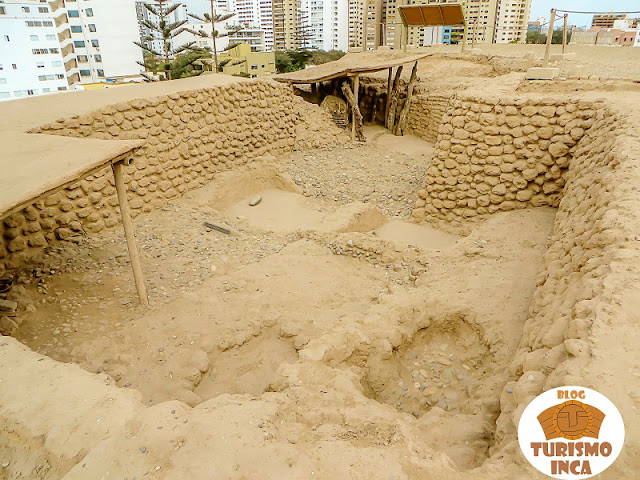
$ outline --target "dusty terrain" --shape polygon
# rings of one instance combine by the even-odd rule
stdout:
[[[638,337],[635,282],[638,278],[635,189],[637,171],[626,163],[623,181],[588,156],[609,149],[614,142],[584,146],[585,170],[598,180],[568,178],[586,191],[556,208],[534,207],[493,213],[460,229],[439,229],[412,216],[438,146],[412,135],[397,138],[378,126],[366,126],[367,143],[355,143],[323,125],[327,118],[314,110],[313,119],[297,130],[294,152],[277,156],[267,155],[215,175],[211,181],[134,218],[151,306],[139,306],[125,243],[119,227],[88,236],[81,232],[46,249],[45,255],[16,272],[10,298],[20,303],[15,334],[0,341],[0,380],[5,389],[1,422],[0,478],[88,479],[197,478],[538,479],[512,440],[521,404],[541,390],[548,374],[599,382],[611,391],[628,424],[626,451],[603,478],[633,479],[638,471],[637,385],[638,359],[632,348]],[[535,83],[523,81],[523,72],[536,58],[513,48],[517,63],[508,58],[434,57],[421,63],[419,92],[476,95],[574,95],[590,100],[604,96],[620,110],[637,87],[626,77]],[[546,307],[568,308],[573,316],[585,298],[600,315],[621,306],[625,313],[594,324],[587,341],[574,337],[587,328],[572,322],[569,334],[555,332],[566,318]],[[637,112],[623,117],[629,127],[615,133],[624,140],[623,163],[637,153]],[[583,340],[599,361],[553,369],[567,358],[585,363]],[[580,251],[581,246],[606,258],[593,259]],[[206,226],[205,221],[229,229],[228,235]],[[552,323],[534,323],[540,310]],[[553,332],[561,338],[559,347],[549,344]],[[581,214],[574,223],[562,224],[575,212]],[[573,286],[585,269],[586,282]],[[560,300],[554,292],[569,289]]]

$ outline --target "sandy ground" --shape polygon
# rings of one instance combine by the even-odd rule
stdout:
[[[137,305],[124,244],[117,231],[97,238],[80,238],[62,244],[50,255],[45,267],[21,276],[13,294],[27,308],[17,338],[34,350],[65,362],[75,362],[91,372],[108,374],[119,387],[138,390],[149,406],[176,399],[196,407],[223,394],[262,396],[263,393],[287,390],[281,382],[284,365],[296,365],[303,349],[313,352],[313,343],[344,328],[371,332],[402,321],[410,330],[409,339],[387,358],[372,357],[366,366],[344,362],[360,379],[360,399],[385,419],[376,428],[385,428],[394,418],[419,419],[425,427],[436,421],[439,426],[419,440],[444,452],[463,470],[479,466],[487,458],[499,409],[499,393],[508,378],[501,366],[514,353],[535,285],[536,272],[554,217],[553,209],[539,209],[497,215],[465,239],[406,222],[431,149],[416,137],[394,137],[370,127],[368,144],[297,152],[272,164],[254,165],[221,175],[209,185],[135,221],[152,305],[147,311]],[[287,393],[272,393],[260,418],[308,409],[315,394],[301,391],[296,401]],[[463,419],[466,426],[461,448],[460,438],[447,438],[446,425],[456,425]],[[231,236],[205,228],[204,220],[230,227]],[[340,394],[332,400],[335,413],[351,401]],[[401,320],[397,311],[429,312]],[[294,434],[305,439],[316,420]],[[314,372],[314,385],[334,376]],[[366,321],[385,318],[369,331]],[[250,198],[261,195],[262,202],[249,207]],[[336,158],[336,166],[327,167],[327,158]]]

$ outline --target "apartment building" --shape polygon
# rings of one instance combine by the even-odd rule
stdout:
[[[305,13],[307,18],[306,25],[303,25],[306,43],[308,44],[308,48],[315,48],[325,50],[338,50],[347,51],[349,44],[349,0],[301,0],[301,10]]]
[[[69,87],[58,36],[58,29],[55,24],[50,8],[46,1],[31,0],[15,1],[8,0],[0,3],[0,101],[67,90]]]
[[[597,14],[593,16],[592,23],[592,27],[598,27],[602,29],[610,29],[614,28],[614,22],[621,20],[625,20],[629,18],[628,14],[612,14]]]
[[[253,52],[261,52],[266,51],[265,32],[259,28],[245,27],[238,31],[239,26],[234,16],[226,21],[216,24],[216,30],[225,36],[218,36],[216,40],[216,48],[218,52],[222,52],[230,45],[242,43],[249,44]],[[178,45],[194,42],[196,47],[203,48],[210,48],[213,52],[213,41],[211,37],[211,24],[199,22],[197,23],[192,23],[188,25],[189,30],[206,33],[206,38],[188,31],[184,31],[175,37],[175,43]]]
[[[104,81],[108,78],[138,75],[142,69],[137,62],[142,60],[142,51],[132,42],[140,40],[135,5],[131,0],[110,0],[106,2],[83,0],[57,0],[48,2],[57,28],[67,76],[70,83],[92,83]]]
[[[531,0],[499,0],[497,4],[495,27],[495,32],[492,43],[526,43],[528,21],[531,5]]]
[[[300,0],[272,0],[273,31],[274,41],[274,50],[278,51],[293,50],[300,48],[306,40],[305,27],[306,27],[305,14],[302,10]]]

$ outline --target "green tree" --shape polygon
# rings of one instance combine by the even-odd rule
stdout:
[[[527,34],[526,43],[531,44],[542,44],[546,43],[546,35],[545,35],[538,31],[532,30],[531,30],[527,32]]]
[[[220,33],[215,29],[215,25],[218,23],[224,22],[235,15],[235,13],[225,13],[217,14],[214,7],[214,1],[210,0],[210,9],[211,13],[206,13],[202,16],[191,14],[189,16],[203,23],[210,23],[212,32],[210,34],[202,30],[197,31],[192,29],[186,29],[195,35],[205,38],[212,38],[215,68],[215,72],[219,71],[216,43],[217,38],[228,36],[232,32]],[[240,28],[236,28],[231,31],[234,32],[240,30]]]
[[[140,25],[145,27],[151,33],[139,42],[133,42],[143,50],[144,62],[137,62],[147,69],[156,73],[163,71],[167,78],[171,80],[171,61],[175,56],[193,49],[194,42],[190,42],[176,47],[173,44],[173,39],[185,30],[184,25],[187,21],[185,20],[173,22],[169,21],[169,16],[178,9],[181,5],[180,3],[172,3],[166,0],[153,0],[155,1],[143,3],[145,9],[157,18],[153,20],[144,19],[139,21]],[[158,52],[151,47],[154,40],[159,40],[162,45],[162,51]]]

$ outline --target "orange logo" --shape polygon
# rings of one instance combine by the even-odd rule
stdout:
[[[599,433],[605,414],[596,408],[587,404],[574,400],[570,400],[547,409],[542,412],[537,418],[545,434],[546,440],[562,437],[569,440],[575,440],[585,437],[598,438]]]

